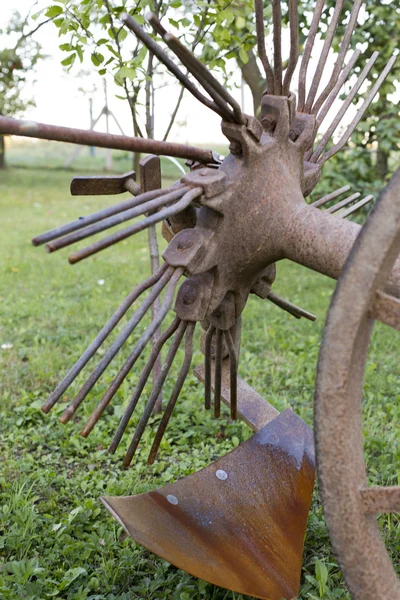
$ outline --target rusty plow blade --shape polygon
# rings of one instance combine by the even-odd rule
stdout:
[[[313,491],[315,475],[314,443],[312,430],[289,409],[280,414],[242,380],[238,379],[238,413],[256,432],[254,436],[220,459],[198,472],[157,490],[135,496],[102,498],[102,502],[135,541],[174,565],[201,579],[239,593],[267,600],[296,599],[299,589],[305,531]],[[227,374],[224,368],[222,398],[229,405],[229,389],[226,384]],[[201,379],[203,374],[201,368],[196,371]]]

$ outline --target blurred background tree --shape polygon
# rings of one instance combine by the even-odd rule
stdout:
[[[27,75],[31,76],[38,62],[45,58],[40,43],[33,37],[36,32],[51,19],[46,19],[33,26],[30,12],[24,19],[19,12],[15,11],[6,27],[0,31],[0,36],[8,41],[12,39],[12,44],[0,49],[0,115],[13,117],[21,114],[30,106],[34,106],[34,99],[24,96],[23,90],[27,81]],[[6,152],[4,136],[0,136],[0,170],[6,166]]]

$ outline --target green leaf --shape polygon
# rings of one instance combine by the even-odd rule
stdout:
[[[239,57],[242,63],[245,64],[248,62],[249,58],[247,53],[243,47],[241,47],[239,51]]]
[[[50,18],[53,18],[58,16],[62,14],[64,12],[63,11],[62,7],[56,5],[52,5],[54,6],[49,7],[46,12],[45,15]]]
[[[68,57],[60,62],[64,66],[72,65],[74,62],[76,58],[76,54],[75,52],[71,54]]]
[[[97,67],[104,62],[104,57],[102,54],[95,52],[91,54],[91,57],[92,63]]]

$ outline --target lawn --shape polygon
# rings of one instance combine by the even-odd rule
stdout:
[[[121,532],[120,528],[98,501],[100,495],[127,495],[147,491],[200,469],[239,444],[251,434],[244,424],[230,422],[226,410],[219,422],[202,409],[202,387],[192,375],[186,383],[155,465],[147,468],[146,459],[159,417],[153,418],[132,468],[124,470],[121,463],[127,439],[114,457],[105,450],[130,392],[137,380],[142,362],[121,388],[110,410],[86,441],[78,435],[81,426],[123,362],[124,351],[112,365],[78,413],[73,423],[62,427],[57,419],[82,378],[49,416],[41,414],[40,405],[133,286],[149,272],[145,232],[72,267],[66,262],[67,250],[47,256],[42,248],[33,248],[29,241],[34,235],[113,202],[113,198],[76,198],[69,196],[69,185],[73,172],[48,167],[56,164],[49,149],[44,160],[39,145],[37,152],[31,151],[30,167],[16,165],[19,154],[12,155],[12,167],[0,174],[1,237],[0,242],[0,365],[1,371],[0,416],[0,599],[8,600],[57,598],[72,600],[96,599],[239,600],[244,598],[193,578],[144,550]],[[291,407],[311,425],[315,371],[322,331],[334,283],[297,265],[280,263],[274,292],[318,315],[317,323],[294,319],[269,303],[252,297],[244,312],[240,375],[280,410]],[[398,358],[398,334],[380,325],[375,331],[368,363],[365,390],[365,443],[371,484],[393,485],[400,484],[400,372]],[[316,489],[307,533],[300,598],[350,598],[332,553]],[[400,571],[400,527],[398,514],[380,518],[383,535],[396,566]],[[114,162],[120,172],[130,168],[126,159]],[[85,157],[88,174],[102,166],[98,158],[93,168]],[[194,364],[201,362],[197,332]],[[165,397],[174,385],[172,376],[166,384]],[[167,177],[173,177],[174,166],[166,166]]]

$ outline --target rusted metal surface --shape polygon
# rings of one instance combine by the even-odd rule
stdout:
[[[150,155],[140,160],[140,185],[142,193],[161,189],[162,185],[161,162],[159,157]],[[159,269],[160,263],[159,247],[158,246],[156,226],[154,225],[148,228],[148,244],[150,259],[151,272],[154,273]],[[159,354],[156,359],[153,366],[153,385],[159,376],[161,368],[161,355]],[[158,297],[152,306],[152,318],[155,319],[160,309],[160,301]],[[159,413],[162,409],[162,392],[161,390],[154,408],[154,413]],[[160,328],[154,332],[152,343],[155,344],[160,335]]]
[[[103,498],[103,503],[136,541],[169,562],[202,579],[237,592],[268,600],[294,599],[298,592],[305,530],[314,482],[314,451],[312,430],[291,411],[287,410],[267,424],[249,440],[219,460],[199,472],[165,487],[139,496]]]
[[[398,171],[377,202],[354,246],[340,278],[328,316],[318,365],[315,400],[315,425],[318,471],[325,515],[333,544],[352,597],[356,600],[398,600],[400,596],[400,583],[384,545],[376,519],[372,517],[371,512],[394,512],[400,510],[400,488],[369,488],[363,448],[362,404],[364,372],[374,319],[381,315],[384,322],[396,326],[400,319],[393,317],[398,300],[392,299],[382,292],[390,275],[399,250],[400,236],[400,171]]]
[[[136,152],[142,152],[191,159],[204,163],[214,163],[214,155],[213,151],[191,147],[187,145],[141,138],[96,132],[91,130],[85,130],[56,126],[30,121],[26,121],[5,117],[0,117],[0,134],[27,137],[64,142],[82,145],[99,147]]]
[[[136,181],[136,175],[135,171],[132,171],[120,176],[112,175],[107,176],[79,177],[74,177],[70,187],[71,195],[110,195],[119,194],[130,190],[128,188],[132,189],[132,184],[136,184],[134,188],[136,191],[136,196],[140,189]]]

